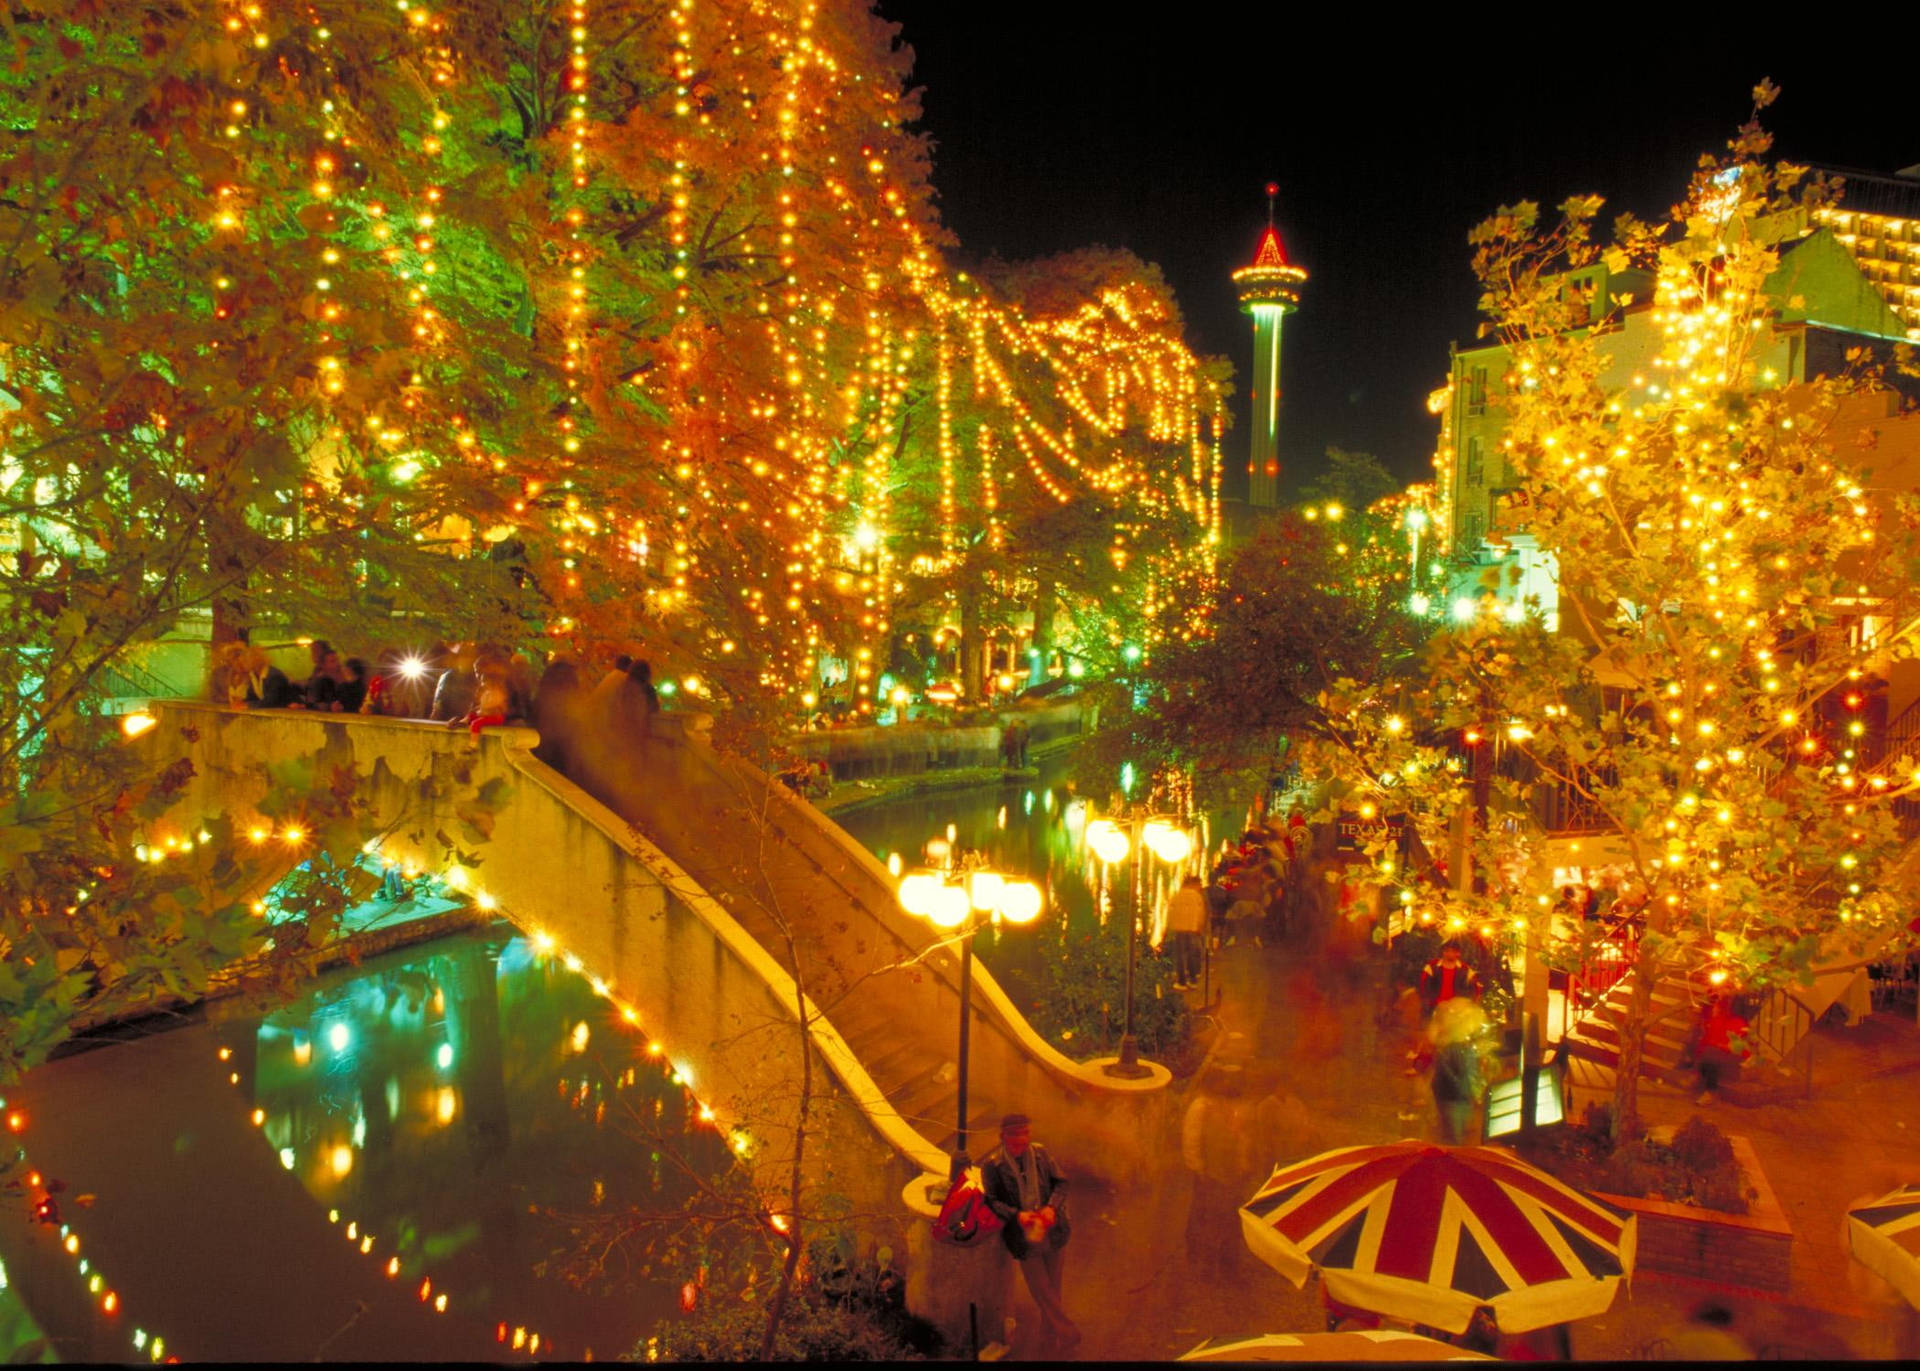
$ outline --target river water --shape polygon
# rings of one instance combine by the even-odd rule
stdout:
[[[0,1256],[39,1329],[62,1360],[241,1360],[614,1358],[680,1301],[680,1287],[639,1277],[611,1259],[618,1290],[578,1289],[559,1274],[586,1223],[625,1209],[672,1213],[700,1178],[723,1169],[728,1149],[665,1059],[583,977],[502,926],[391,954],[321,980],[294,1005],[197,1024],[61,1059],[33,1073],[7,1102],[21,1126],[29,1204],[51,1192],[57,1222],[0,1224]],[[28,1325],[0,1316],[0,1331],[12,1329],[17,1353]]]
[[[576,971],[501,925],[381,956],[318,979],[296,1002],[263,1011],[216,1004],[204,1020],[77,1053],[39,1068],[8,1095],[4,1117],[22,1151],[11,1176],[20,1220],[0,1225],[0,1356],[12,1360],[497,1360],[618,1358],[695,1292],[628,1267],[625,1247],[606,1252],[605,1282],[568,1281],[607,1214],[665,1217],[726,1165],[728,1147],[663,1055]],[[1056,764],[1035,781],[892,799],[845,815],[841,824],[879,857],[916,865],[927,838],[944,834],[1046,890],[1047,909],[1033,926],[983,929],[976,950],[1019,1005],[1030,1010],[1045,991],[1046,967],[1131,898],[1124,870],[1115,891],[1082,840],[1087,813]],[[1149,923],[1172,873],[1156,868],[1142,894]]]

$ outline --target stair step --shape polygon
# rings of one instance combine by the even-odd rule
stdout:
[[[925,1137],[944,1131],[951,1134],[957,1116],[958,1096],[958,1085],[951,1085],[943,1090],[926,1090],[906,1101],[896,1102],[896,1107],[903,1118]]]
[[[1576,1031],[1582,1036],[1597,1042],[1617,1047],[1622,1037],[1620,1026],[1594,1015],[1577,1021]],[[1685,1049],[1685,1039],[1669,1031],[1670,1025],[1662,1024],[1649,1031],[1644,1038],[1644,1050],[1651,1053],[1657,1050],[1677,1058]]]
[[[850,1044],[894,1023],[894,1017],[885,1006],[875,1004],[872,998],[855,995],[846,1003],[836,1006],[826,1017]]]
[[[1005,1111],[995,1106],[983,1109],[968,1120],[968,1148],[970,1156],[977,1162],[998,1142],[998,1122]],[[949,1126],[938,1137],[934,1137],[930,1129],[922,1129],[923,1136],[927,1136],[939,1150],[950,1154],[957,1149],[958,1133]]]
[[[1562,1040],[1562,1050],[1570,1058],[1581,1059],[1609,1067],[1617,1065],[1619,1054],[1615,1046],[1586,1037],[1576,1030],[1567,1034]]]
[[[911,1058],[926,1051],[923,1045],[908,1038],[880,1048],[872,1056],[860,1056],[861,1063],[876,1084],[898,1074],[900,1069]]]
[[[881,1086],[884,1097],[903,1115],[913,1103],[923,1100],[930,1090],[935,1091],[951,1088],[957,1092],[957,1069],[950,1061],[939,1054],[922,1050],[906,1061],[895,1071],[893,1081],[875,1081]]]

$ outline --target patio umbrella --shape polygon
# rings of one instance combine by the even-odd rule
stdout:
[[[1858,1206],[1846,1211],[1849,1245],[1852,1257],[1888,1281],[1912,1304],[1920,1308],[1920,1184],[1909,1184],[1865,1205]]]
[[[1208,1339],[1177,1360],[1198,1362],[1297,1361],[1334,1362],[1422,1362],[1492,1360],[1496,1358],[1410,1332],[1387,1330],[1365,1330],[1329,1333],[1275,1334],[1226,1339]]]
[[[1240,1211],[1244,1237],[1253,1252],[1299,1287],[1317,1267],[1330,1296],[1341,1303],[1452,1332],[1463,1332],[1477,1307],[1489,1305],[1502,1332],[1519,1333],[1607,1310],[1621,1279],[1632,1271],[1635,1219],[1578,1193],[1500,1147],[1446,1147],[1415,1140],[1340,1149],[1278,1168]]]

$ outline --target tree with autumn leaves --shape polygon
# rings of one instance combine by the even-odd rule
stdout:
[[[1213,565],[1212,531],[1218,512],[1214,472],[1227,395],[1227,363],[1193,356],[1183,341],[1180,310],[1158,269],[1127,251],[1095,247],[1024,263],[989,262],[959,277],[930,301],[937,339],[916,372],[894,474],[889,540],[894,564],[903,572],[895,618],[905,632],[956,631],[961,678],[972,692],[982,680],[988,638],[1031,640],[1034,679],[1057,648],[1103,676],[1128,668],[1127,647],[1137,652],[1161,631],[1156,602],[1195,603],[1194,585]]]
[[[200,991],[220,968],[298,975],[337,928],[367,828],[352,768],[322,753],[273,777],[272,841],[253,842],[222,814],[162,846],[148,841],[185,781],[160,737],[132,747],[96,713],[105,685],[146,641],[210,631],[214,641],[319,635],[353,646],[463,638],[532,646],[634,645],[731,721],[768,726],[797,704],[822,653],[887,641],[893,578],[847,575],[840,536],[890,490],[911,380],[949,291],[906,71],[909,55],[868,5],[708,0],[380,5],[198,0],[163,6],[28,0],[8,12],[0,102],[14,136],[0,153],[0,520],[0,664],[10,725],[0,744],[0,1005],[8,1022],[0,1074],[31,1068],[80,1021]],[[269,936],[255,901],[297,860],[310,876],[279,902],[294,919]]]
[[[1578,962],[1586,934],[1553,923],[1554,810],[1581,813],[1581,864],[1619,863],[1646,898],[1616,1079],[1615,1128],[1633,1127],[1642,1049],[1663,977],[1761,990],[1811,980],[1811,968],[1869,956],[1908,935],[1902,836],[1890,800],[1914,789],[1913,758],[1874,759],[1846,720],[1845,699],[1914,654],[1920,553],[1912,497],[1882,486],[1838,416],[1843,400],[1874,383],[1871,374],[1776,381],[1783,305],[1766,290],[1793,224],[1830,189],[1765,157],[1770,141],[1755,121],[1701,169],[1667,227],[1621,219],[1613,246],[1595,242],[1598,198],[1571,199],[1551,225],[1529,203],[1506,208],[1473,233],[1483,307],[1510,353],[1504,442],[1516,492],[1513,515],[1559,562],[1558,606],[1502,604],[1494,568],[1478,614],[1435,635],[1423,674],[1402,690],[1352,680],[1325,697],[1340,730],[1316,755],[1343,779],[1344,803],[1407,814],[1429,852],[1469,858],[1474,879],[1418,891],[1422,907],[1446,927],[1509,933],[1551,964]],[[1625,385],[1608,373],[1618,331],[1573,318],[1561,281],[1605,252],[1610,266],[1652,269],[1657,355]],[[1371,854],[1381,884],[1402,881],[1384,841]],[[1501,757],[1476,792],[1472,755],[1498,747]]]

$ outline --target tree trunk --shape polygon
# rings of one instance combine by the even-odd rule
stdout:
[[[969,705],[982,702],[986,699],[983,636],[978,589],[967,587],[960,591],[961,613],[960,677],[965,700]]]
[[[1619,1026],[1620,1047],[1613,1104],[1613,1136],[1616,1143],[1632,1137],[1637,1125],[1638,1086],[1644,1053],[1644,1044],[1658,969],[1654,958],[1645,950],[1645,939],[1631,972],[1632,985],[1625,1015]]]
[[[1047,664],[1051,653],[1053,634],[1053,620],[1057,597],[1056,585],[1052,580],[1043,578],[1038,585],[1032,603],[1033,625],[1031,645],[1033,650],[1029,657],[1028,685],[1036,687],[1047,680]]]

